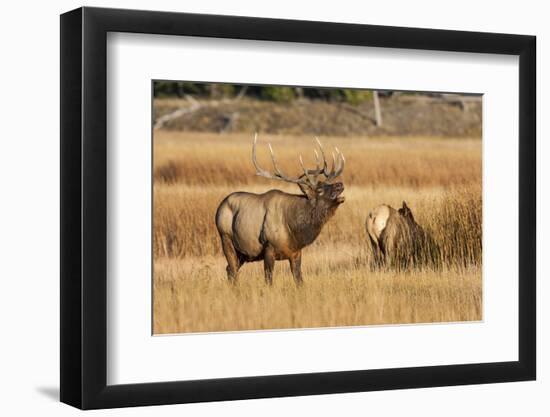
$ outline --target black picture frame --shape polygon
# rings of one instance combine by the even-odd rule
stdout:
[[[105,408],[351,392],[534,380],[536,376],[536,219],[536,38],[532,36],[365,25],[225,16],[94,8],[85,7],[61,14],[61,311],[61,401],[82,409]],[[107,185],[106,38],[108,32],[121,32],[312,43],[516,55],[519,59],[519,338],[519,361],[334,372],[117,385],[107,386],[107,303]]]

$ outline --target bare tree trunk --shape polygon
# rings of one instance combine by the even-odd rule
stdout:
[[[210,94],[210,99],[213,99],[218,98],[219,94],[218,84],[211,84],[209,88]]]
[[[235,98],[236,101],[240,100],[246,93],[248,89],[248,86],[246,85],[244,86],[243,86]]]
[[[377,90],[373,91],[373,101],[374,103],[375,117],[376,124],[379,128],[382,124],[382,118],[380,105],[379,98]]]
[[[185,95],[185,99],[190,103],[190,107],[183,107],[176,110],[170,113],[158,118],[154,125],[154,130],[161,129],[167,123],[172,120],[182,116],[186,114],[192,113],[196,111],[201,108],[201,104],[191,96]]]

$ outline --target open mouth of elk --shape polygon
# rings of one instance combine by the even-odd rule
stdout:
[[[332,185],[330,193],[330,198],[336,202],[336,203],[341,204],[345,201],[345,196],[341,195],[344,191],[344,184],[339,182]]]

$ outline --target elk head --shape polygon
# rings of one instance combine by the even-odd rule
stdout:
[[[406,219],[411,220],[409,221],[415,222],[412,212],[404,200],[402,203],[402,207],[398,209],[398,213]]]
[[[298,177],[289,177],[282,172],[278,164],[271,144],[268,144],[274,170],[273,173],[263,169],[259,165],[256,158],[256,154],[257,132],[254,138],[252,153],[252,160],[256,170],[256,175],[271,179],[279,180],[297,184],[304,195],[313,205],[321,205],[326,207],[335,209],[345,201],[345,197],[341,195],[344,190],[344,186],[342,182],[331,182],[343,173],[345,163],[345,159],[342,153],[335,146],[335,152],[332,153],[332,166],[329,170],[322,144],[316,136],[315,139],[318,149],[314,150],[316,165],[316,169],[306,169],[301,154],[299,159],[303,174]]]

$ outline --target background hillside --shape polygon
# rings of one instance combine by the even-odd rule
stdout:
[[[225,84],[209,84],[174,82],[155,82],[153,116],[155,127],[168,130],[228,133],[243,133],[255,131],[274,134],[293,134],[349,136],[426,136],[449,137],[482,137],[482,110],[481,95],[469,95],[378,91],[379,117],[377,121],[374,92],[369,90],[300,88],[264,86],[249,86]]]

